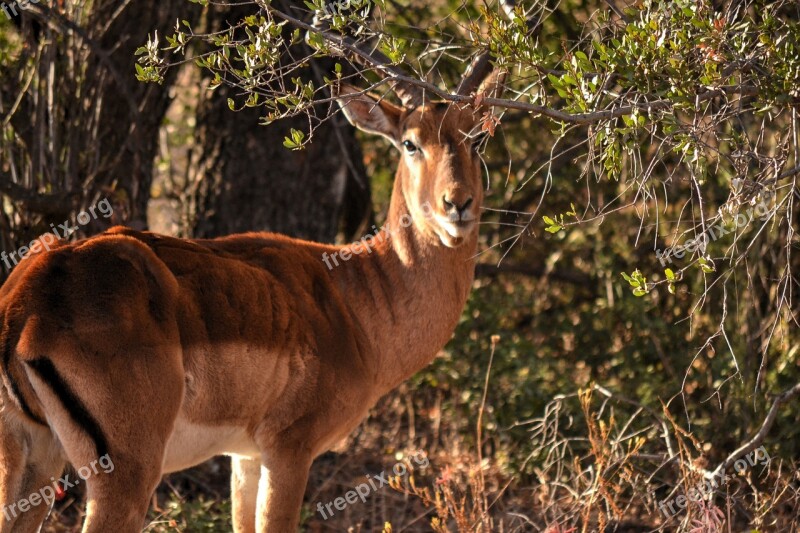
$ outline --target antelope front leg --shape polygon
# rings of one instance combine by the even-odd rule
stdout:
[[[233,456],[232,461],[231,492],[232,502],[232,520],[234,533],[256,533],[256,519],[259,484],[262,468],[260,460],[237,456]]]
[[[312,461],[312,457],[297,451],[285,451],[280,453],[272,453],[265,457],[263,462],[258,494],[257,529],[258,533],[293,533],[298,530],[301,507]]]

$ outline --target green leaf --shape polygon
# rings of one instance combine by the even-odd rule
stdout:
[[[293,128],[290,131],[291,138],[286,136],[283,143],[284,147],[294,150],[299,150],[303,148],[303,142],[305,138],[305,134],[301,131]]]
[[[640,285],[639,281],[636,279],[623,272],[621,274],[624,279],[633,287],[639,287]]]
[[[567,215],[577,217],[577,213],[575,207],[573,203],[570,203],[571,210],[566,213]]]
[[[563,82],[557,77],[553,74],[548,72],[547,76],[554,88],[558,89],[562,87],[563,87]]]
[[[705,273],[712,273],[716,271],[715,265],[712,260],[701,257],[698,261],[702,271]]]

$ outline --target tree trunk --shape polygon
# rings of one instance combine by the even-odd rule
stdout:
[[[353,128],[339,115],[315,129],[312,143],[305,150],[291,151],[282,145],[291,128],[306,130],[309,124],[305,117],[286,119],[264,126],[258,123],[265,113],[261,108],[246,108],[235,113],[228,108],[227,98],[237,99],[238,91],[223,85],[212,92],[203,91],[197,113],[197,138],[201,154],[191,180],[200,183],[196,195],[194,235],[207,237],[257,230],[273,231],[319,241],[333,241],[340,230],[348,237],[357,235],[371,214],[370,190],[359,147],[355,140]],[[219,31],[258,11],[254,4],[239,7],[213,6],[209,14],[209,31]],[[312,78],[317,86],[323,84],[322,75],[332,71],[332,60],[313,60],[311,66],[304,71],[305,80]],[[301,43],[296,54],[308,54],[308,49]],[[205,77],[203,85],[208,86],[211,77]]]
[[[10,115],[11,141],[5,130],[0,138],[0,191],[14,202],[13,213],[4,213],[1,228],[3,249],[12,251],[56,225],[73,220],[78,212],[107,197],[116,208],[112,217],[99,217],[79,227],[79,235],[96,233],[115,223],[125,223],[144,229],[155,156],[158,148],[158,131],[169,103],[169,90],[178,72],[168,72],[162,85],[144,84],[135,78],[134,53],[156,30],[161,37],[171,31],[177,19],[199,20],[201,9],[197,4],[181,1],[140,0],[121,4],[115,0],[102,0],[91,3],[91,11],[83,1],[32,4],[15,20],[25,41],[21,56],[15,64],[3,66],[0,78],[0,124]]]

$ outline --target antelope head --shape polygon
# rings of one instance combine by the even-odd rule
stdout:
[[[341,85],[338,101],[350,123],[363,131],[380,135],[389,140],[401,153],[396,178],[394,196],[401,194],[418,233],[431,241],[452,248],[459,247],[476,235],[484,191],[478,148],[483,138],[479,125],[486,109],[469,103],[460,104],[441,101],[430,101],[408,88],[394,89],[403,103],[399,107],[379,95],[367,94],[350,85]],[[496,70],[479,83],[478,94],[497,94],[501,75]]]

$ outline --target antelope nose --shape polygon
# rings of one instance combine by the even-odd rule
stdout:
[[[469,198],[460,205],[454,199],[450,200],[445,196],[442,198],[444,210],[452,222],[457,222],[464,219],[464,215],[466,211],[471,205],[473,201],[472,197]]]

